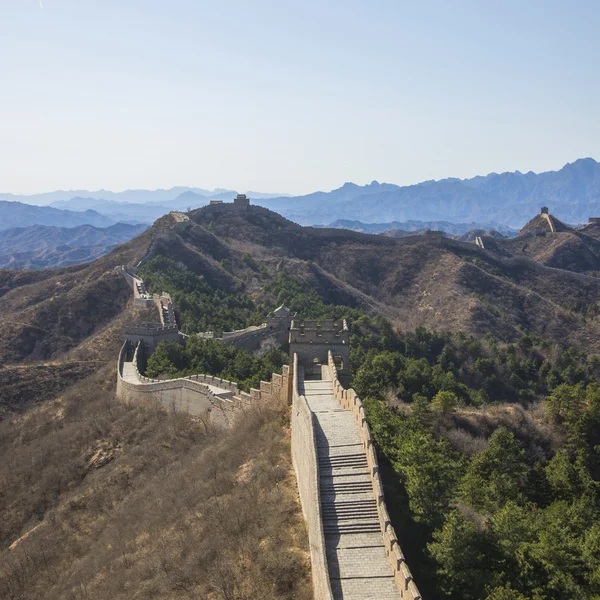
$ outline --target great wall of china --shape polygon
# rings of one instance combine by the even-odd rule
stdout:
[[[262,340],[269,338],[290,345],[290,366],[284,366],[281,375],[274,373],[270,382],[260,382],[260,388],[245,393],[234,383],[210,376],[200,375],[168,380],[151,379],[144,375],[146,354],[152,351],[161,340],[182,341],[185,336],[179,332],[171,299],[166,294],[150,296],[143,281],[123,266],[121,272],[133,290],[134,304],[138,306],[158,306],[161,324],[126,328],[117,366],[117,397],[124,402],[159,402],[171,410],[185,411],[221,425],[230,425],[249,405],[274,399],[291,405],[292,460],[297,480],[302,510],[308,529],[314,593],[315,600],[341,600],[388,599],[419,600],[421,596],[405,560],[387,511],[376,457],[362,402],[353,389],[345,389],[340,380],[349,377],[349,332],[346,323],[329,320],[300,322],[283,306],[269,315],[266,324],[223,334],[222,342],[238,344],[246,349],[256,349]]]

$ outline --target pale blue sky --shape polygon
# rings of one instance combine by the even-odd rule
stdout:
[[[465,177],[502,170],[551,170],[585,155],[600,159],[600,3],[596,0],[362,1],[125,0],[0,0],[0,192],[29,193],[62,189],[98,189],[152,188],[182,185],[303,193],[318,189],[329,190],[349,180],[361,184],[376,180],[402,184],[450,176]]]

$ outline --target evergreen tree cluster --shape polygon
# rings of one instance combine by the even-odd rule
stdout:
[[[418,330],[396,341],[396,349],[365,350],[364,361],[355,374],[355,386],[362,394],[377,450],[395,470],[419,544],[414,553],[422,563],[416,569],[434,594],[457,599],[555,600],[566,598],[594,599],[600,597],[600,398],[596,358],[572,349],[562,350],[540,342],[523,340],[519,344],[500,346],[489,337],[481,343],[463,335],[434,333]],[[556,429],[562,442],[549,457],[528,458],[511,431],[503,427],[496,429],[483,449],[469,456],[458,452],[436,432],[435,421],[461,404],[499,401],[504,399],[529,403],[535,398],[542,398],[544,420]],[[397,410],[384,400],[391,389],[409,404],[409,410]],[[477,395],[492,375],[500,384],[491,398]]]
[[[139,273],[149,290],[154,293],[165,291],[170,294],[178,311],[181,330],[189,333],[211,331],[219,335],[224,331],[242,329],[251,324],[264,321],[264,316],[248,296],[240,291],[227,291],[213,287],[201,276],[194,273],[183,265],[165,256],[158,255],[145,263]]]
[[[351,358],[354,374],[353,385],[359,395],[380,398],[391,392],[404,402],[411,402],[416,394],[431,400],[441,391],[452,393],[456,405],[471,405],[476,407],[493,402],[515,402],[525,405],[547,396],[559,385],[587,384],[600,378],[600,361],[597,355],[589,356],[574,348],[565,348],[525,335],[515,344],[500,344],[489,334],[480,339],[463,333],[433,332],[420,328],[403,335],[396,335],[383,319],[371,319],[365,317],[353,322],[353,336],[351,342]]]
[[[264,352],[253,355],[234,345],[229,345],[217,340],[205,340],[197,336],[189,336],[184,346],[176,342],[161,341],[147,361],[146,375],[150,377],[168,376],[174,378],[198,374],[212,375],[238,384],[242,390],[247,391],[251,388],[258,388],[261,380],[270,381],[273,373],[281,373],[282,366],[288,363],[288,355],[278,348],[272,348]]]

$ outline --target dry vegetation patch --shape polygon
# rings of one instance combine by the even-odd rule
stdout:
[[[256,406],[232,430],[221,430],[181,413],[167,413],[159,407],[125,406],[115,402],[109,368],[72,387],[62,398],[0,423],[0,562],[0,597],[5,598],[210,598],[219,599],[266,598],[311,598],[311,586],[307,542],[290,461],[287,406],[277,404]]]
[[[503,427],[512,432],[531,463],[540,460],[549,459],[564,442],[564,432],[552,425],[544,415],[543,407],[538,403],[526,408],[517,404],[502,404],[487,406],[480,409],[462,409],[452,413],[439,414],[435,422],[434,431],[436,435],[449,441],[454,449],[467,456],[472,456],[487,447],[487,441],[498,428]]]

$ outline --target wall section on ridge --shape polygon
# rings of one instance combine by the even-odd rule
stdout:
[[[138,353],[141,347],[140,342],[136,345],[132,361],[126,361],[127,356],[131,351],[132,346],[130,342],[124,342],[119,357],[117,380],[117,398],[126,403],[134,403],[149,404],[156,401],[169,410],[186,412],[195,416],[205,416],[216,424],[229,425],[232,421],[234,413],[250,401],[249,394],[234,396],[233,390],[237,391],[237,385],[215,378],[203,376],[199,380],[195,376],[169,380],[155,380],[143,376],[138,369]],[[221,384],[219,394],[215,393],[208,385],[216,387],[217,382]],[[124,374],[125,367],[129,368],[128,377]]]

